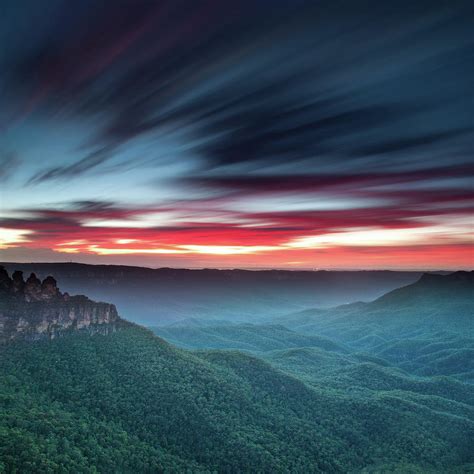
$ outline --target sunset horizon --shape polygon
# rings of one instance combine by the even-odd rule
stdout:
[[[33,1],[26,10],[10,2],[5,9],[3,33],[12,48],[0,57],[3,69],[0,120],[0,261],[80,261],[160,267],[382,269],[468,269],[474,266],[473,214],[474,204],[473,124],[469,106],[474,73],[468,52],[473,47],[468,3],[433,10],[431,14],[421,5],[364,7],[328,5],[324,9],[312,2],[274,2],[271,10],[265,3],[239,2],[227,11],[221,4],[177,6],[170,2],[139,2],[132,8],[125,3],[67,7],[59,5],[45,8]]]
[[[82,260],[33,260],[23,259],[1,260],[0,264],[10,265],[14,264],[33,265],[57,264],[72,265],[101,266],[142,268],[150,270],[197,270],[236,271],[280,271],[303,272],[399,272],[428,273],[472,272],[474,269],[473,265],[459,265],[451,267],[441,267],[434,265],[431,267],[408,267],[401,266],[369,267],[329,266],[325,267],[313,266],[298,266],[294,263],[290,262],[285,265],[265,266],[254,265],[240,266],[225,265],[219,266],[201,265],[197,264],[193,265],[150,265],[150,262],[141,264],[141,262],[113,260],[98,260],[93,257],[91,259],[85,258]]]

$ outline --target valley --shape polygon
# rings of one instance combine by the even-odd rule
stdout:
[[[371,302],[292,313],[255,324],[191,318],[148,329],[120,318],[109,321],[114,330],[78,329],[75,324],[56,332],[42,332],[39,337],[19,337],[0,346],[0,472],[324,472],[432,472],[469,472],[474,467],[474,397],[472,272],[460,272],[449,275],[423,276],[416,282],[391,292]],[[16,305],[33,310],[36,304],[15,296]],[[53,315],[57,304],[55,298],[42,302]],[[61,326],[61,319],[49,322]],[[8,310],[4,293],[4,312]]]

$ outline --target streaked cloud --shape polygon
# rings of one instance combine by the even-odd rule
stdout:
[[[2,6],[0,41],[10,46],[0,57],[0,127],[0,217],[2,258],[58,259],[68,257],[89,262],[91,257],[154,265],[211,266],[285,265],[311,267],[324,265],[372,267],[431,266],[455,268],[469,260],[474,202],[474,126],[469,99],[473,96],[474,73],[472,24],[474,20],[473,2],[383,2],[235,1],[179,1],[50,2],[47,9],[38,1],[8,2]]]
[[[32,233],[32,231],[23,229],[19,229],[5,228],[0,227],[0,249],[3,249],[11,247],[17,246],[26,242],[28,242],[28,235]]]

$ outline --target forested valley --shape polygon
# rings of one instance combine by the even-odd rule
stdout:
[[[356,303],[335,308],[291,314],[263,324],[232,324],[227,322],[189,321],[148,329],[123,320],[110,334],[69,331],[54,339],[20,340],[0,345],[0,472],[33,472],[342,472],[471,472],[474,468],[474,423],[472,273],[462,272],[447,276],[423,277],[416,283],[390,293],[371,303]]]

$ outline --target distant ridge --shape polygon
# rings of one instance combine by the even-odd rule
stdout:
[[[447,275],[443,275],[427,273],[423,274],[415,283],[394,290],[382,296],[372,303],[375,305],[396,304],[411,305],[423,301],[426,305],[427,300],[432,302],[441,299],[446,303],[450,303],[446,299],[450,297],[458,299],[474,298],[474,271],[458,271]]]
[[[91,299],[114,302],[122,316],[134,322],[151,326],[158,326],[189,318],[246,322],[257,322],[270,317],[279,316],[315,307],[329,307],[355,301],[371,301],[389,291],[414,282],[421,276],[420,272],[373,271],[349,271],[233,270],[204,269],[198,270],[164,268],[156,269],[126,266],[80,264],[76,263],[8,263],[4,265],[9,271],[20,270],[28,273],[33,272],[41,278],[53,274],[62,288],[72,294],[87,294]]]
[[[392,291],[369,303],[354,303],[327,309],[315,309],[287,315],[276,320],[288,328],[306,335],[321,335],[361,351],[366,351],[401,365],[405,369],[421,375],[451,375],[455,374],[464,380],[474,380],[474,272],[459,271],[446,275],[424,274],[414,283]],[[428,356],[433,351],[437,356]]]
[[[472,271],[458,271],[445,275],[429,273],[424,273],[416,283],[421,284],[442,284],[444,285],[452,283],[461,283],[474,284],[474,270]]]

